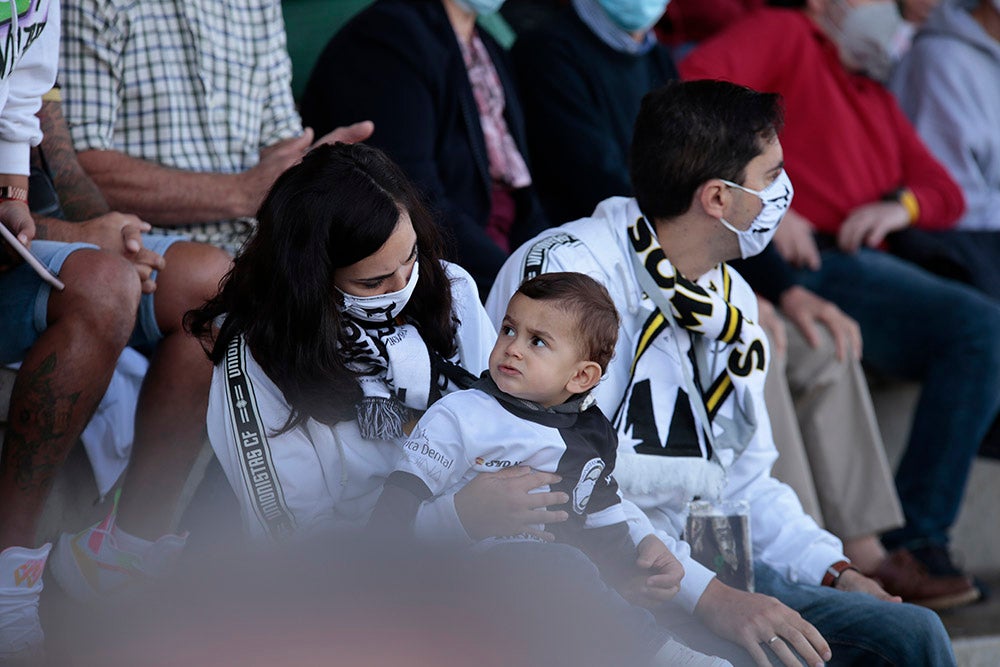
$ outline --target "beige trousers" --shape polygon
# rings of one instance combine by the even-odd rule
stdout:
[[[866,380],[860,362],[838,362],[832,338],[822,325],[823,343],[817,350],[810,347],[795,325],[785,320],[788,341],[787,360],[772,353],[772,364],[765,383],[765,398],[779,455],[772,474],[796,490],[806,512],[843,541],[875,534],[903,525],[904,520],[875,416]]]

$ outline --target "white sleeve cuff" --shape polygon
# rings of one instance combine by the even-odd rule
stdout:
[[[789,578],[796,583],[820,585],[827,570],[832,564],[842,560],[847,560],[843,553],[830,545],[826,544],[814,544],[791,569]]]
[[[685,573],[678,594],[673,598],[673,602],[677,604],[692,614],[696,606],[709,583],[716,577],[715,573],[702,565],[688,555],[685,559],[678,558],[682,563]]]
[[[30,171],[30,149],[28,140],[21,142],[9,142],[0,140],[0,172],[11,174],[28,175]]]

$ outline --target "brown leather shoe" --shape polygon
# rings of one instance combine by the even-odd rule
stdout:
[[[936,610],[945,610],[969,604],[979,599],[980,593],[969,577],[958,575],[931,575],[924,566],[904,547],[890,553],[869,576],[879,581],[888,593],[902,597],[904,601]]]

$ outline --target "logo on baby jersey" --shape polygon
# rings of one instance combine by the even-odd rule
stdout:
[[[503,468],[520,465],[521,461],[503,460],[488,460],[480,456],[475,459],[475,464],[478,466],[483,466],[489,468]]]
[[[587,462],[583,467],[579,480],[573,491],[573,509],[578,514],[583,514],[593,492],[595,486],[601,478],[605,465],[603,459],[596,457]]]
[[[430,444],[426,429],[422,428],[413,433],[402,445],[403,453],[406,459],[422,471],[433,481],[440,481],[445,470],[451,469],[454,464],[454,459],[447,456],[442,452],[433,448]]]

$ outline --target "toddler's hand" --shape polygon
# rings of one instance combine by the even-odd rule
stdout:
[[[649,535],[641,541],[637,548],[638,554],[636,565],[639,572],[626,585],[622,593],[629,601],[647,608],[653,608],[673,598],[679,590],[679,586],[684,574],[683,566],[656,535]]]

